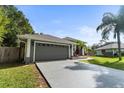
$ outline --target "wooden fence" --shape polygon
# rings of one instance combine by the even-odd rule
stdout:
[[[17,62],[19,59],[19,48],[15,47],[0,47],[0,63],[10,63]]]

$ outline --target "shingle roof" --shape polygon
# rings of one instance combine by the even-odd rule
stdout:
[[[18,35],[18,38],[23,39],[29,39],[41,41],[50,42],[60,43],[67,44],[76,44],[70,41],[66,40],[65,40],[61,38],[50,35],[44,34],[40,35],[34,34],[26,34],[24,35]]]
[[[75,42],[79,40],[80,39],[77,39],[70,37],[66,37],[62,39],[67,40],[75,43]],[[83,40],[82,42],[84,42]],[[80,41],[81,41],[82,40],[80,40]],[[85,43],[86,43],[86,42],[85,41]]]
[[[109,43],[102,46],[94,50],[98,50],[109,49],[114,49],[118,48],[118,46],[117,42],[111,42],[113,43]],[[121,43],[121,48],[124,48],[124,43]]]
[[[72,42],[74,42],[78,40],[70,37],[66,37],[62,39],[64,39]]]

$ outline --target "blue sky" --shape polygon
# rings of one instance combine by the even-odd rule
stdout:
[[[37,6],[39,5],[30,6],[32,5],[28,5],[26,6],[16,6],[18,9],[22,11],[31,24],[34,30],[39,33],[41,32],[45,34],[49,34],[60,37],[65,37],[67,36],[79,39],[87,42],[89,46],[90,45],[93,45],[91,44],[98,43],[100,39],[101,41],[101,37],[100,33],[97,33],[95,29],[101,23],[102,15],[106,12],[111,12],[115,14],[117,14],[120,6],[97,6],[86,5],[78,6],[74,5],[74,6],[64,6],[55,5],[57,6],[51,5],[53,6],[47,5],[49,6],[45,5]],[[110,37],[110,41],[116,41],[112,38],[112,34]],[[122,39],[120,40],[123,40],[123,37],[121,37]]]

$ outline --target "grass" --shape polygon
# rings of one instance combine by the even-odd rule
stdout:
[[[87,62],[88,63],[100,65],[108,67],[117,69],[124,70],[124,58],[123,56],[121,61],[118,60],[118,58],[102,57],[98,57],[94,56],[90,58],[94,58],[91,60],[80,60],[83,62]]]
[[[40,75],[34,64],[27,65],[17,64],[0,64],[0,88],[27,88],[42,87],[48,87],[44,80],[43,79]],[[44,82],[41,82],[42,81]]]

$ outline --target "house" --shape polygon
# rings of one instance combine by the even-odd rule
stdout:
[[[98,56],[117,56],[118,54],[118,46],[117,42],[108,42],[95,49],[97,57]],[[121,43],[121,51],[123,55],[124,53],[124,43]]]
[[[18,35],[18,38],[21,45],[23,42],[24,57],[24,61],[27,63],[39,61],[44,61],[55,60],[59,60],[71,58],[73,55],[73,49],[76,45],[75,43],[61,38],[45,34],[27,34],[23,35]],[[25,48],[24,46],[25,44]]]
[[[78,45],[76,45],[74,49],[74,55],[76,55],[80,56],[85,55],[84,53],[84,49]],[[76,39],[69,37],[64,37],[66,38],[62,38],[64,39],[75,43],[78,39]]]

